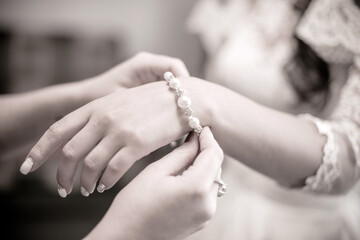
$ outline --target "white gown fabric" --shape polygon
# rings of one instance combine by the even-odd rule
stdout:
[[[293,49],[292,35],[294,30],[300,38],[308,44],[325,60],[329,63],[332,69],[345,69],[345,71],[332,71],[332,81],[339,82],[346,80],[334,109],[328,114],[320,113],[322,119],[310,114],[298,116],[313,122],[320,134],[327,136],[322,164],[315,175],[308,177],[304,191],[285,189],[269,179],[247,168],[235,160],[228,158],[223,169],[223,177],[229,187],[228,195],[219,200],[218,212],[208,227],[188,239],[206,240],[259,239],[279,240],[286,239],[360,239],[360,202],[357,187],[344,196],[325,195],[332,192],[333,183],[343,172],[342,161],[338,156],[339,146],[337,136],[345,137],[355,160],[353,170],[359,178],[360,162],[360,9],[350,0],[313,0],[297,26],[298,17],[292,9],[293,1],[277,0],[258,0],[256,5],[247,0],[229,0],[224,4],[217,0],[200,0],[195,8],[189,20],[190,31],[199,34],[210,59],[207,68],[207,78],[224,85],[259,102],[290,112],[296,97],[282,72],[282,66],[288,61]],[[264,91],[258,87],[263,86]]]
[[[349,78],[342,91],[340,102],[334,111],[330,120],[325,121],[311,117],[307,117],[315,123],[320,133],[326,135],[328,140],[324,148],[324,152],[323,163],[318,170],[316,175],[308,178],[306,189],[308,190],[326,193],[331,192],[332,186],[337,177],[342,174],[341,169],[342,162],[337,156],[339,146],[334,135],[334,131],[347,138],[349,145],[355,157],[354,171],[358,172],[360,169],[360,66],[358,66],[360,53],[360,10],[352,0],[318,0],[312,4],[301,21],[297,31],[298,36],[314,48],[313,49],[329,63],[346,64],[352,64],[349,73]]]

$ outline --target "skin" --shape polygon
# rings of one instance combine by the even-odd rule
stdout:
[[[69,193],[71,189],[74,173],[80,160],[85,158],[81,176],[81,185],[90,193],[94,190],[96,182],[104,184],[107,189],[113,186],[130,167],[134,162],[158,148],[179,138],[186,133],[190,131],[185,118],[176,105],[176,100],[174,92],[170,91],[165,81],[151,83],[125,91],[117,92],[88,104],[65,117],[50,128],[30,152],[28,156],[33,159],[34,165],[31,171],[35,171],[48,159],[55,150],[62,147],[63,159],[59,165],[57,178],[60,185]],[[190,96],[193,103],[192,108],[203,126],[210,126],[217,140],[226,153],[252,168],[274,179],[284,185],[295,187],[303,185],[305,179],[309,176],[314,175],[321,163],[323,154],[322,150],[326,139],[319,134],[313,124],[298,117],[261,106],[236,93],[218,85],[194,78],[180,78],[182,86],[186,91],[186,95]],[[354,166],[354,155],[346,146],[346,140],[340,135],[335,137],[340,145],[339,159],[342,159],[342,168],[344,172],[335,184],[334,193],[346,192],[357,180],[352,170]]]
[[[223,158],[223,152],[215,140],[209,128],[204,128],[199,138],[193,134],[187,142],[160,160],[150,165],[143,171],[117,195],[107,213],[101,221],[85,239],[101,239],[154,240],[183,239],[204,227],[216,211],[217,193],[218,185],[213,182],[218,176]],[[138,196],[141,190],[141,197]],[[182,172],[184,168],[188,169]]]
[[[107,95],[115,91],[119,91],[160,80],[164,71],[174,71],[183,76],[189,76],[188,71],[181,60],[169,57],[147,53],[140,53],[135,56],[101,75],[85,80],[73,83],[53,86],[27,93],[3,95],[0,96],[0,107],[5,114],[2,115],[0,125],[0,159],[3,161],[11,160],[18,155],[25,154],[28,150],[30,146],[34,144],[48,127],[62,117],[93,100]]]

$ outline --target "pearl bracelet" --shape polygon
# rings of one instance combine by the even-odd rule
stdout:
[[[185,91],[180,88],[180,83],[179,79],[175,78],[173,74],[170,72],[166,72],[164,75],[164,79],[167,81],[170,88],[175,90],[178,97],[177,101],[177,105],[181,108],[184,113],[185,117],[186,115],[188,119],[188,124],[198,136],[199,136],[202,130],[199,119],[193,116],[193,111],[190,107],[191,103],[191,99],[187,96],[184,95]]]

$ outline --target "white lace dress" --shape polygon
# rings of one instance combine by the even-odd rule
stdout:
[[[323,120],[307,115],[306,118],[314,122],[317,127],[319,132],[327,136],[327,142],[324,148],[324,152],[323,163],[318,170],[316,175],[308,178],[305,189],[307,190],[326,193],[331,192],[335,181],[341,174],[346,174],[341,166],[342,162],[338,155],[338,143],[334,133],[346,138],[350,149],[355,158],[354,169],[356,177],[360,169],[360,64],[360,10],[352,0],[319,0],[313,3],[303,18],[297,30],[299,36],[316,50],[319,55],[329,63],[333,63],[350,64],[348,80],[342,91],[340,102],[332,114],[329,120]]]
[[[343,159],[339,155],[339,137],[345,139],[349,151],[354,157],[353,169],[354,181],[359,177],[360,161],[360,9],[350,0],[313,0],[296,29],[298,36],[308,44],[331,65],[333,88],[342,89],[338,95],[335,89],[332,100],[336,103],[325,112],[305,111],[313,113],[298,116],[314,123],[320,134],[327,136],[322,164],[314,176],[309,176],[303,190],[291,190],[280,187],[278,184],[240,164],[235,160],[227,159],[223,172],[223,177],[229,186],[229,191],[225,198],[219,200],[218,212],[208,227],[190,238],[207,240],[258,239],[280,240],[285,239],[360,239],[360,208],[359,187],[354,187],[347,195],[331,196],[333,185],[338,177],[350,173],[343,166]],[[229,0],[224,4],[220,4],[218,0],[203,0],[198,3],[189,21],[190,30],[199,34],[210,58],[207,70],[208,78],[268,105],[291,112],[305,112],[301,111],[292,111],[291,107],[296,99],[295,94],[287,83],[285,76],[281,74],[281,67],[288,60],[292,50],[292,33],[297,21],[296,15],[291,9],[292,2],[283,0],[259,0],[254,14],[248,14],[249,0]],[[259,16],[266,19],[260,27],[271,29],[253,39],[259,31],[255,24]],[[277,65],[264,67],[258,58],[263,59],[271,65],[270,57]],[[268,49],[260,49],[264,44],[261,39],[267,39],[272,47]],[[266,92],[257,91],[259,85],[265,85]],[[259,65],[263,71],[257,72],[242,69],[259,69]],[[246,79],[254,75],[256,84]],[[270,80],[266,82],[260,82],[262,77]],[[282,39],[276,39],[277,35],[282,35]]]

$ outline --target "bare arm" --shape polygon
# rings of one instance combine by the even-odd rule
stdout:
[[[221,86],[196,79],[186,82],[186,86],[191,92],[196,109],[201,114],[199,117],[205,125],[210,126],[215,136],[225,153],[237,159],[248,166],[266,175],[287,186],[302,186],[306,178],[315,174],[322,161],[323,155],[323,148],[326,141],[325,137],[319,134],[313,123],[292,115],[280,112],[260,105],[232,91]],[[349,188],[357,180],[354,171],[354,156],[352,151],[348,146],[347,139],[340,135],[334,135],[340,147],[338,156],[342,161],[341,169],[345,174],[335,183],[334,192],[340,192]]]
[[[4,160],[13,159],[15,154],[18,155],[20,150],[23,153],[29,150],[31,146],[49,126],[61,118],[74,110],[95,99],[102,97],[120,89],[130,88],[151,82],[161,79],[163,72],[171,70],[175,72],[180,76],[188,76],[189,74],[183,62],[178,59],[165,56],[148,53],[140,53],[102,74],[93,78],[75,83],[59,85],[45,88],[40,90],[22,94],[4,95],[0,97],[0,107],[1,111],[0,128],[0,160]]]
[[[1,144],[0,158],[3,160],[11,159],[18,149],[28,145],[40,137],[43,132],[53,123],[63,116],[91,100],[90,95],[85,92],[86,82],[80,82],[49,87],[36,91],[20,94],[4,95],[0,97],[0,107],[2,114],[0,125],[0,146]]]
[[[32,149],[23,165],[28,167],[26,173],[36,171],[53,153],[57,149],[61,147],[64,161],[60,162],[57,176],[59,185],[69,194],[74,176],[67,173],[74,173],[77,167],[77,162],[84,158],[84,166],[81,176],[82,189],[85,197],[94,191],[96,182],[100,182],[101,192],[112,187],[131,166],[134,162],[151,152],[177,139],[190,130],[185,117],[177,108],[176,99],[164,81],[149,84],[128,90],[124,93],[115,93],[103,98],[94,101],[80,109],[68,115],[54,125],[61,129],[55,134],[49,129]],[[261,106],[226,88],[195,78],[181,78],[181,84],[192,101],[191,107],[203,126],[210,126],[217,140],[227,154],[232,156],[252,168],[266,175],[287,186],[302,186],[307,178],[315,174],[323,162],[323,149],[328,138],[322,136],[317,130],[314,124],[306,120]],[[341,162],[340,177],[331,191],[336,192],[347,190],[357,179],[353,170],[354,164],[354,157],[344,137],[340,134],[335,136],[341,151],[337,154]]]

